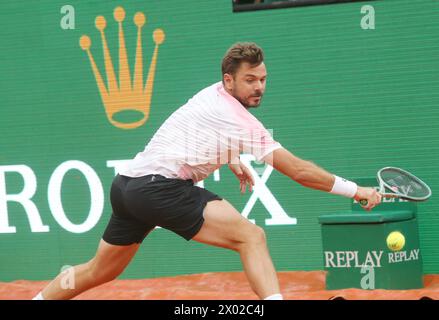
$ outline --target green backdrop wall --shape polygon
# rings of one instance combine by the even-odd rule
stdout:
[[[187,0],[101,1],[70,1],[74,11],[74,21],[66,17],[72,10],[62,11],[66,1],[37,1],[1,1],[0,107],[0,280],[29,279],[50,279],[59,272],[62,266],[82,263],[93,255],[111,212],[108,191],[115,172],[113,161],[130,159],[141,149],[163,121],[197,91],[221,79],[220,61],[227,48],[237,41],[254,41],[264,48],[269,76],[265,98],[260,108],[252,111],[273,133],[275,138],[294,153],[346,178],[373,177],[379,168],[388,165],[398,166],[414,172],[431,184],[433,199],[419,205],[419,229],[425,273],[439,273],[439,206],[435,192],[439,187],[439,45],[438,2],[432,0],[416,1],[402,0],[363,2],[238,13],[232,13],[232,1]],[[248,216],[265,229],[273,260],[278,270],[323,270],[319,215],[348,209],[351,205],[347,199],[304,188],[278,173],[252,164],[260,174],[266,173],[264,196],[240,195],[237,182],[227,168],[220,169],[219,174],[205,179],[204,186],[226,198],[240,211],[247,210]],[[101,73],[105,77],[101,37],[94,25],[95,16],[103,15],[107,22],[105,33],[117,76],[118,64],[118,26],[112,11],[121,5],[127,14],[123,26],[130,68],[134,68],[137,28],[132,21],[135,12],[144,12],[147,20],[142,32],[145,80],[154,48],[153,31],[160,27],[167,37],[159,48],[149,117],[145,124],[134,129],[120,129],[108,121],[88,56],[78,44],[82,34],[91,38],[91,52]],[[158,229],[149,236],[122,277],[141,278],[204,272],[241,270],[240,259],[236,253],[186,241],[163,229]],[[375,30],[361,29],[361,7],[371,4],[375,10]],[[130,121],[131,113],[121,120]]]

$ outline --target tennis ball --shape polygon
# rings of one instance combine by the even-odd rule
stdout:
[[[389,249],[393,251],[399,251],[404,248],[405,242],[405,238],[403,234],[398,231],[392,231],[387,237],[386,242]]]

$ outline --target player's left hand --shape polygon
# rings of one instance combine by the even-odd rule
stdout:
[[[240,161],[239,160],[239,164],[235,164],[229,163],[229,167],[231,170],[240,181],[240,189],[242,194],[246,192],[247,186],[248,184],[249,188],[249,191],[252,192],[254,184],[255,184],[254,179],[249,169]]]

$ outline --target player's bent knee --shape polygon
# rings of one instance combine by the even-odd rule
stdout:
[[[266,235],[264,229],[262,227],[256,226],[255,232],[254,235],[254,239],[255,243],[260,244],[265,244],[266,242]]]
[[[252,226],[246,233],[245,238],[243,242],[244,245],[253,245],[251,246],[258,245],[265,245],[266,241],[266,237],[264,229],[256,225],[252,225]]]

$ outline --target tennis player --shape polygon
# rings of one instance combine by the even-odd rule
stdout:
[[[265,92],[267,73],[262,49],[253,43],[237,43],[227,51],[222,61],[222,80],[200,91],[172,114],[161,126],[146,146],[115,178],[111,187],[111,201],[113,212],[94,257],[88,262],[73,267],[75,283],[73,288],[63,288],[62,281],[65,274],[61,273],[33,299],[70,299],[87,290],[112,280],[119,276],[131,261],[145,237],[157,226],[170,230],[185,239],[234,250],[240,255],[244,270],[252,289],[262,299],[282,299],[277,276],[267,246],[264,230],[246,219],[228,201],[209,191],[193,184],[204,179],[217,169],[226,164],[239,179],[241,192],[252,191],[254,180],[249,170],[239,159],[240,153],[252,153],[256,160],[265,162],[303,186],[352,198],[367,200],[366,210],[370,210],[381,202],[381,195],[373,189],[361,187],[350,181],[329,173],[311,162],[295,156],[277,142],[257,119],[249,112],[250,108],[258,107]]]

